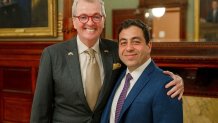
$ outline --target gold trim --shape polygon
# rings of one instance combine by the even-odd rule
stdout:
[[[194,0],[194,22],[195,22],[194,26],[195,26],[194,30],[195,34],[194,32],[195,36],[194,35],[195,38],[194,39],[196,43],[199,39],[199,8],[200,4],[199,0]]]
[[[34,37],[56,37],[57,35],[57,15],[56,0],[48,0],[48,27],[39,27],[21,28],[0,28],[0,38],[11,38]]]
[[[62,13],[59,13],[58,16],[57,29],[58,27],[57,31],[58,35],[57,33],[58,37],[63,37],[63,30],[62,32],[63,26],[63,17]]]

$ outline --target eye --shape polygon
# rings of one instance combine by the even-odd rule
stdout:
[[[86,15],[80,15],[79,18],[81,20],[85,20],[89,17]]]
[[[132,43],[135,44],[140,44],[142,42],[138,40],[133,40]]]
[[[93,19],[98,21],[101,20],[102,16],[98,14],[97,14],[93,16]]]
[[[141,40],[141,38],[136,37],[134,38],[133,39],[131,43],[135,45],[141,44],[143,40]]]
[[[119,45],[124,46],[128,43],[126,42],[128,41],[122,40],[120,42],[119,40]]]

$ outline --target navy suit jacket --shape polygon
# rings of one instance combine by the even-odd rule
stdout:
[[[99,123],[100,121],[101,115],[106,104],[111,92],[118,77],[121,72],[121,68],[114,69],[114,64],[119,64],[120,62],[118,55],[117,47],[117,43],[106,39],[101,39],[99,46],[101,52],[101,56],[104,69],[105,76],[99,98],[94,112],[92,112],[88,105],[84,92],[82,81],[76,38],[74,38],[71,40],[55,44],[44,49],[41,59],[37,81],[36,89],[34,97],[32,106],[31,119],[30,123]]]
[[[182,101],[180,101],[176,98],[172,99],[171,97],[167,96],[167,93],[168,89],[165,89],[165,85],[170,81],[173,80],[168,76],[164,74],[163,74],[162,70],[157,67],[154,63],[153,60],[143,72],[137,81],[128,95],[125,101],[122,109],[120,114],[119,123],[134,123],[132,122],[139,123],[183,123]],[[122,79],[125,75],[126,71],[124,71],[121,76],[117,82],[113,91],[111,95],[104,111],[101,119],[101,123],[108,123],[110,118],[111,105],[112,105],[113,98],[118,87],[119,86]]]

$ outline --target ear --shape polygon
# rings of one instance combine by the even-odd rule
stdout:
[[[105,22],[102,27],[104,28],[105,26]]]
[[[77,22],[75,21],[78,21],[74,18],[72,18],[74,28],[77,29]]]
[[[103,17],[102,24],[103,29],[104,28],[106,23],[105,22],[105,17]]]
[[[147,44],[150,51],[151,53],[152,45],[151,40],[148,44]]]

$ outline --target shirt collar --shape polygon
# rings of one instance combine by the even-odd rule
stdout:
[[[81,41],[77,35],[77,39],[78,53],[80,54],[87,50],[89,48],[82,42]],[[93,49],[99,54],[100,53],[99,44],[99,39],[98,39],[95,44],[92,48]]]
[[[126,76],[129,72],[133,78],[138,79],[139,77],[145,69],[150,63],[151,62],[151,58],[149,58],[146,62],[130,73],[129,69],[127,67]]]

